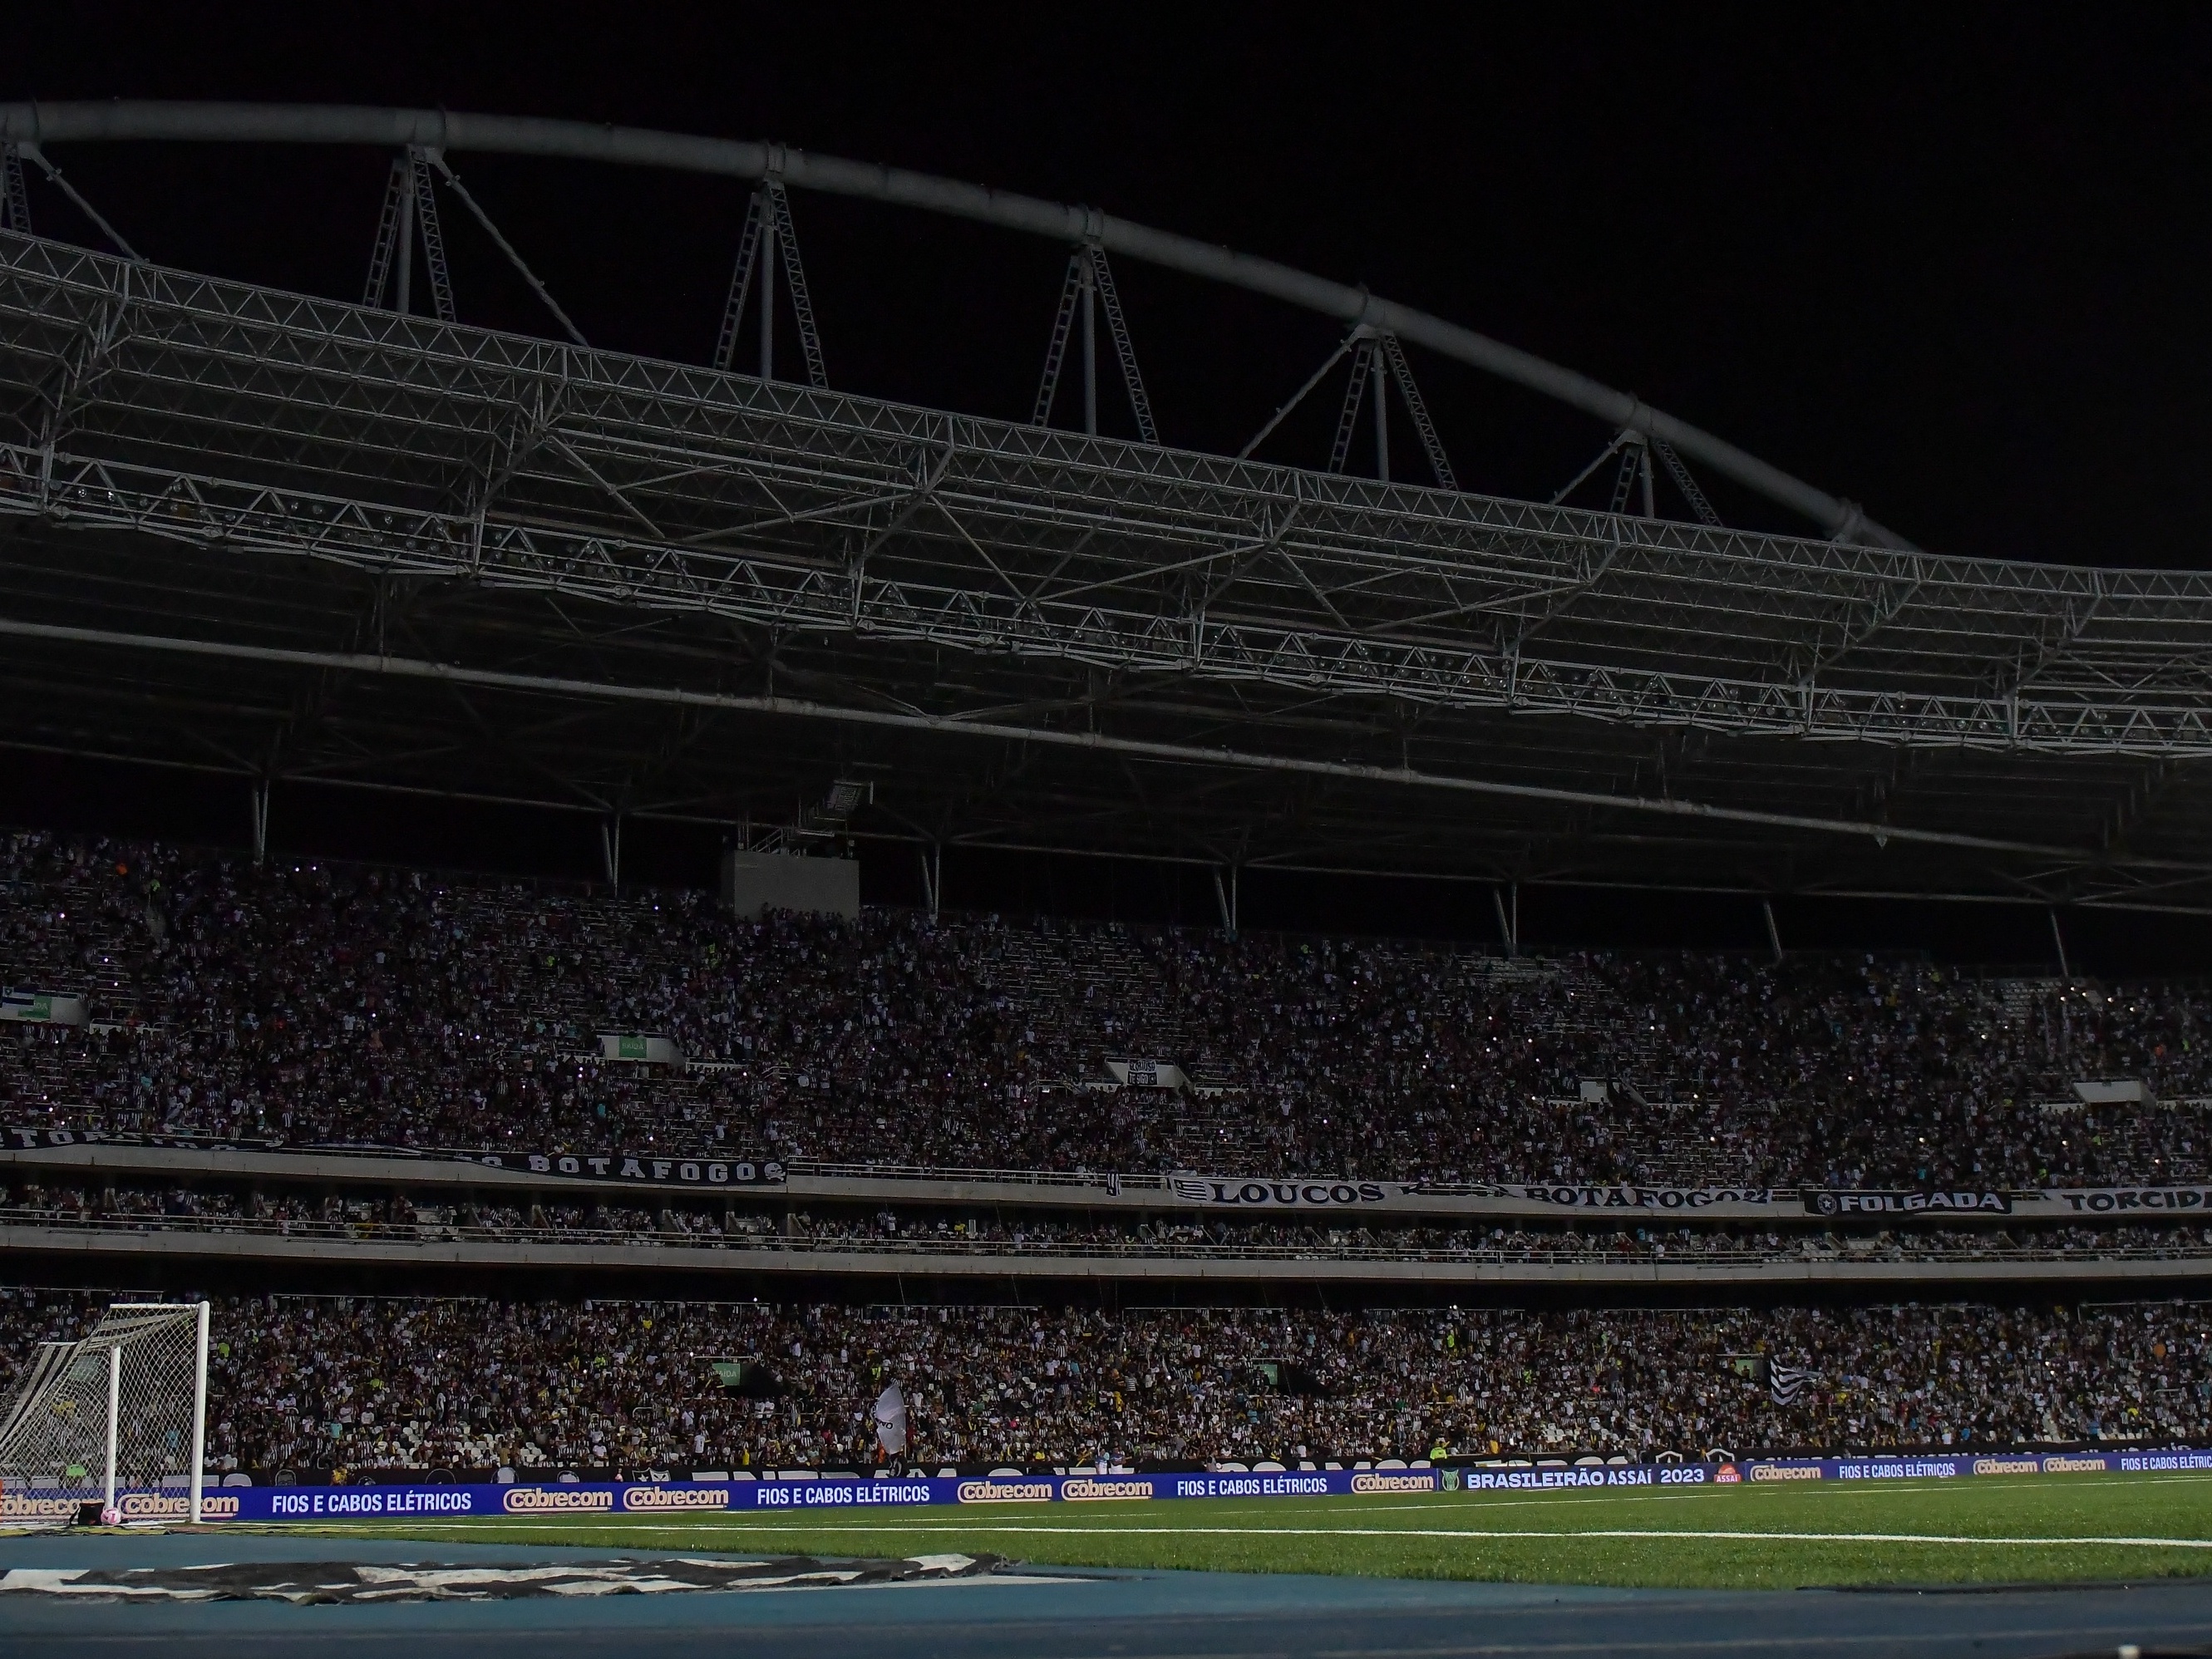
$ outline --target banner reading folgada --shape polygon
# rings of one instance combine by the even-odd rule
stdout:
[[[1807,1212],[1826,1217],[1862,1215],[1888,1216],[1986,1214],[2007,1215],[2013,1212],[2013,1194],[1997,1190],[1899,1190],[1821,1189],[1806,1191],[1801,1195]]]

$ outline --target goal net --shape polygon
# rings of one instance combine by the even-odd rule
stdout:
[[[74,1341],[42,1343],[0,1413],[0,1489],[40,1487],[101,1495],[105,1507],[116,1507],[118,1492],[182,1488],[191,1522],[200,1522],[208,1346],[208,1304],[112,1304],[89,1334]]]

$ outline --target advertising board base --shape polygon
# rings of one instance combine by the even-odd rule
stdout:
[[[2126,1474],[2212,1469],[2212,1450],[2180,1448],[2155,1450],[2022,1452],[1843,1458],[1792,1458],[1594,1467],[1480,1465],[1427,1468],[1297,1471],[1272,1473],[1084,1474],[964,1478],[934,1477],[643,1482],[219,1487],[204,1494],[204,1522],[522,1517],[546,1519],[836,1510],[1358,1496],[1648,1486],[1724,1486],[2106,1473]],[[65,1525],[76,1522],[84,1496],[75,1490],[0,1490],[0,1525]],[[183,1523],[189,1513],[184,1493],[167,1491],[120,1492],[118,1502],[125,1523]]]

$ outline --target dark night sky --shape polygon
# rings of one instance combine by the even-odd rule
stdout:
[[[1030,13],[904,8],[809,26],[786,8],[76,8],[15,24],[0,79],[9,97],[168,96],[393,102],[623,122],[788,143],[1079,202],[1369,285],[1579,368],[1746,445],[1942,551],[2099,562],[2204,563],[2194,534],[2211,436],[2203,179],[2212,174],[2212,21],[2186,8],[2131,17],[2002,8],[1561,9],[1438,23],[1441,9],[1306,27],[1294,11],[1210,9],[1116,27],[1041,23]],[[796,205],[836,381],[854,389],[1019,415],[1031,395],[1062,255],[1046,245],[805,196]],[[743,198],[737,185],[463,157],[464,175],[600,344],[697,358],[710,346]],[[368,154],[78,150],[58,159],[151,258],[357,295],[384,161]],[[1167,438],[1234,448],[1332,343],[1332,325],[1131,268],[1122,281]],[[1547,495],[1604,441],[1597,426],[1441,362],[1419,365],[1466,482]],[[544,329],[495,252],[448,208],[464,318]],[[1286,460],[1326,442],[1318,428],[1285,437]],[[1716,491],[1732,518],[1766,516]],[[70,222],[49,192],[41,222]]]
[[[1547,9],[1542,15],[1186,9],[1115,26],[944,8],[812,14],[798,8],[128,7],[81,4],[12,21],[0,96],[354,100],[602,120],[787,143],[1095,206],[1370,287],[1586,372],[1735,441],[1942,552],[2111,564],[2212,565],[2197,535],[2212,441],[2205,179],[2212,175],[2212,15],[2181,8],[2126,15],[2001,7]],[[1027,413],[1065,253],[1045,244],[801,194],[793,202],[836,385],[1017,418]],[[700,360],[710,350],[744,199],[738,184],[461,155],[455,165],[599,345]],[[84,148],[55,149],[73,179],[155,260],[357,298],[387,158],[367,153]],[[1333,324],[1120,264],[1137,345],[1168,441],[1233,449],[1334,343]],[[1610,435],[1594,422],[1443,363],[1415,358],[1466,486],[1547,496]],[[478,232],[447,207],[463,320],[548,332],[550,325]],[[1334,394],[1263,453],[1313,465],[1324,459]],[[47,186],[33,184],[40,228],[89,236]],[[1801,526],[1706,480],[1735,521]]]

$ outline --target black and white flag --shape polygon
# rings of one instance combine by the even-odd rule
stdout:
[[[895,1381],[885,1388],[873,1406],[872,1413],[878,1442],[885,1453],[895,1457],[904,1454],[908,1443],[908,1407],[900,1386]]]
[[[1807,1384],[1814,1379],[1814,1374],[1810,1370],[1772,1364],[1769,1371],[1770,1395],[1773,1404],[1784,1407],[1795,1404]]]

